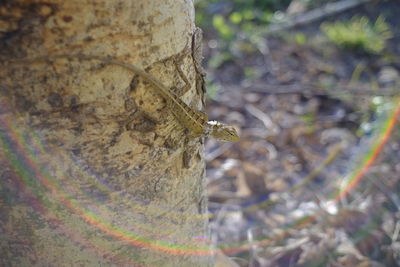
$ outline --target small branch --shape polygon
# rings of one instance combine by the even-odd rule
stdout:
[[[317,96],[338,95],[342,94],[346,95],[351,94],[356,95],[393,96],[400,95],[400,90],[391,89],[377,90],[373,90],[368,88],[362,87],[347,86],[343,85],[339,85],[334,89],[321,89],[321,86],[315,85],[293,85],[285,86],[279,85],[253,84],[248,86],[240,88],[245,92],[253,92],[265,94],[282,95],[293,94],[312,95]]]
[[[302,180],[299,184],[296,185],[291,188],[291,192],[297,190],[307,184],[311,182],[316,178],[317,178],[320,173],[324,170],[325,170],[327,166],[331,164],[338,155],[343,151],[344,147],[344,143],[342,143],[343,141],[340,143],[335,145],[330,149],[329,153],[326,157],[321,164],[320,164],[309,174],[304,178]]]
[[[288,21],[283,22],[270,25],[266,33],[266,34],[270,34],[291,28],[297,26],[307,24],[316,20],[339,13],[362,4],[363,4],[368,2],[372,0],[343,0],[341,1],[327,4],[321,8],[317,8],[302,14],[288,18]]]
[[[261,121],[264,125],[266,129],[271,131],[274,134],[278,134],[280,130],[278,125],[276,125],[268,115],[257,108],[253,105],[245,105],[245,109],[252,115]]]

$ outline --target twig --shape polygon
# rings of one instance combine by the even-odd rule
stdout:
[[[396,242],[398,238],[400,231],[400,221],[397,221],[394,232],[392,236],[392,242]]]
[[[385,197],[396,207],[397,211],[400,211],[400,200],[396,193],[395,195],[387,189],[385,185],[381,180],[376,177],[373,178],[367,175],[367,179],[382,192]],[[379,179],[379,183],[378,181]]]
[[[347,95],[351,94],[354,95],[363,95],[386,96],[393,96],[400,95],[400,89],[398,92],[394,89],[374,90],[367,88],[363,87],[359,87],[344,85],[338,85],[337,88],[329,90],[323,90],[319,89],[323,86],[315,85],[291,85],[287,86],[277,85],[268,85],[262,84],[256,83],[258,84],[253,84],[240,88],[246,92],[253,92],[265,94],[278,95],[298,94],[307,95],[321,96],[334,95],[341,95],[339,94]],[[273,90],[270,89],[273,88]]]
[[[271,34],[297,26],[307,24],[316,20],[339,13],[362,4],[363,4],[368,2],[372,0],[343,0],[341,1],[327,4],[321,8],[317,8],[302,14],[293,17],[289,17],[287,21],[270,25],[266,33],[267,34]]]
[[[300,188],[309,183],[317,177],[327,166],[331,164],[336,157],[341,153],[344,147],[343,143],[339,143],[339,144],[334,145],[327,156],[322,163],[317,166],[307,177],[303,178],[301,182],[291,188],[291,191],[295,191]]]
[[[272,133],[277,134],[279,131],[279,126],[276,125],[267,114],[263,112],[259,109],[252,105],[245,105],[245,109],[252,115],[261,121],[264,125],[267,130],[271,130]]]
[[[239,265],[235,262],[231,259],[233,258],[227,256],[222,250],[218,249],[214,252],[215,262],[215,266],[218,267],[239,267]]]

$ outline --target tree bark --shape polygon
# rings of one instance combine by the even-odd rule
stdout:
[[[13,59],[62,54],[109,56],[144,69],[178,94],[190,107],[201,109],[201,97],[196,90],[196,69],[192,49],[192,40],[195,29],[193,1],[159,0],[121,0],[117,1],[99,0],[17,0],[0,2],[0,265],[5,266],[210,266],[207,232],[206,201],[202,184],[204,175],[203,146],[202,141],[186,142],[186,132],[174,118],[165,102],[145,80],[126,69],[95,60],[85,60],[77,58],[58,58],[21,65],[6,62]]]

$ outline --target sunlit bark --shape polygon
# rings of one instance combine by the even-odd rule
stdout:
[[[20,1],[2,1],[0,5],[0,102],[0,266],[209,266],[209,259],[207,247],[205,205],[202,183],[204,166],[202,155],[203,147],[200,142],[185,143],[186,132],[176,121],[165,102],[145,80],[126,69],[93,60],[62,58],[35,62],[23,65],[6,62],[18,58],[32,58],[45,55],[74,54],[109,56],[140,67],[151,73],[193,107],[200,108],[202,98],[195,91],[195,68],[191,49],[194,30],[193,2],[169,0],[72,1],[48,0]]]

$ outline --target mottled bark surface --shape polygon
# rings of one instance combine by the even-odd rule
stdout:
[[[201,140],[189,144],[185,142],[185,131],[174,118],[165,102],[145,80],[123,68],[105,64],[95,60],[57,59],[20,65],[4,62],[16,58],[31,58],[44,55],[67,54],[80,54],[110,56],[145,69],[178,94],[187,103],[198,110],[201,106],[201,97],[195,90],[196,71],[191,50],[194,30],[193,2],[171,0],[153,1],[141,0],[21,1],[2,1],[0,5],[0,207],[0,266],[209,266],[205,206],[202,183],[204,166]]]

